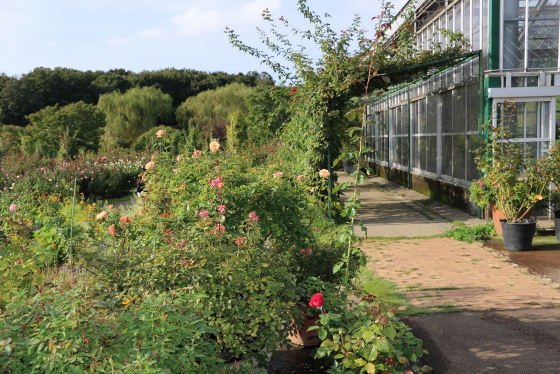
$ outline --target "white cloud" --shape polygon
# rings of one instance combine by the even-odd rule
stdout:
[[[204,34],[222,32],[225,26],[242,23],[244,26],[256,24],[262,20],[261,12],[266,8],[271,10],[280,6],[281,0],[254,0],[254,1],[242,4],[230,6],[225,5],[217,10],[215,5],[211,7],[195,6],[190,8],[185,12],[173,18],[172,21],[179,29],[183,33],[188,36],[192,36]]]
[[[151,39],[155,39],[161,37],[165,33],[158,27],[154,27],[156,28],[142,30],[138,33],[141,37]]]
[[[123,38],[112,37],[106,42],[109,44],[114,46],[128,44],[133,44],[133,40],[131,37],[127,37]]]

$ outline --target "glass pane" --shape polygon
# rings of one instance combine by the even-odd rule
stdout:
[[[548,102],[542,102],[541,105],[541,116],[540,120],[541,124],[541,131],[538,135],[538,137],[550,137],[550,103]]]
[[[453,110],[452,91],[448,91],[442,94],[442,108],[443,112],[442,121],[442,129],[444,133],[448,133],[452,132],[453,126]]]
[[[473,38],[472,43],[473,50],[477,50],[481,49],[480,38],[480,0],[473,0],[472,6],[473,8],[472,20]]]
[[[503,65],[504,69],[515,69],[524,68],[525,46],[525,1],[521,0],[504,0],[504,6],[503,12],[504,24],[503,34],[504,38],[503,43]]]
[[[470,15],[470,0],[464,0],[463,5],[463,34],[464,34],[466,38],[470,40],[471,36],[470,35],[471,28],[470,27],[470,20],[471,22]]]
[[[453,123],[453,127],[452,131],[455,133],[463,133],[466,131],[465,110],[466,112],[465,101],[465,86],[453,90],[453,117],[452,121]]]
[[[466,135],[453,135],[453,169],[452,176],[459,179],[466,179],[465,171],[465,167]]]
[[[525,125],[524,134],[520,137],[529,138],[534,138],[538,136],[538,130],[539,114],[537,110],[537,102],[529,102],[525,104]]]
[[[436,96],[430,96],[426,99],[427,101],[427,107],[426,120],[427,118],[426,132],[433,134],[437,132],[437,100]]]
[[[479,107],[478,84],[472,84],[467,87],[467,131],[478,131],[478,115]]]
[[[442,160],[442,173],[445,175],[452,176],[453,149],[453,140],[451,134],[446,136],[442,136],[443,155]]]
[[[424,136],[422,136],[418,138],[419,142],[418,151],[418,156],[419,162],[417,167],[421,170],[427,170],[426,165],[426,150],[427,144],[426,139],[428,139]]]
[[[466,180],[471,181],[478,178],[478,171],[475,162],[475,155],[474,151],[478,148],[479,140],[478,135],[468,135],[468,142],[467,165],[467,173]]]
[[[528,68],[553,68],[558,66],[558,55],[559,9],[559,4],[557,0],[539,0],[541,1],[529,0],[528,37]]]
[[[420,134],[425,134],[427,131],[426,107],[426,103],[427,99],[423,99],[419,101],[418,102],[418,124],[419,128],[418,129]]]
[[[427,136],[426,139],[426,170],[433,173],[437,172],[437,136]]]
[[[455,12],[455,31],[462,31],[461,25],[462,23],[461,3],[459,2],[454,6]]]

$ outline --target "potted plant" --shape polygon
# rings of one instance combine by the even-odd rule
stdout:
[[[501,224],[506,248],[510,250],[525,250],[530,249],[537,222],[526,218],[537,202],[544,201],[549,192],[549,187],[553,177],[553,171],[557,168],[558,150],[557,146],[552,147],[549,152],[537,159],[526,152],[523,143],[511,141],[509,131],[504,121],[496,127],[486,124],[485,129],[490,136],[483,146],[477,150],[475,161],[479,170],[483,173],[483,177],[473,183],[470,189],[472,200],[480,206],[490,203],[493,207],[493,215],[497,209],[503,214]],[[500,231],[497,225],[496,232]]]

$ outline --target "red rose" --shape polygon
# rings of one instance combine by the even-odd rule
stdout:
[[[292,88],[291,91],[292,93],[297,91],[297,89],[296,88]]]
[[[316,307],[318,308],[323,306],[324,302],[323,296],[322,293],[317,293],[313,295],[309,303],[310,306],[312,307]]]

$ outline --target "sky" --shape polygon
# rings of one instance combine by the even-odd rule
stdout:
[[[49,0],[0,0],[0,72],[12,76],[22,76],[37,67],[55,68],[60,67],[82,70],[106,70],[120,68],[136,72],[169,68],[186,68],[210,72],[219,71],[234,73],[253,71],[272,71],[257,59],[232,47],[224,31],[226,26],[235,31],[245,43],[254,47],[263,48],[256,31],[257,27],[267,31],[269,23],[262,20],[261,11],[268,8],[275,20],[282,16],[295,26],[306,27],[305,21],[297,10],[297,0]],[[341,30],[349,26],[355,14],[362,16],[364,30],[373,29],[371,18],[379,13],[379,0],[308,0],[308,5],[317,14],[330,13],[333,30]],[[393,1],[397,10],[406,4],[404,0]]]

